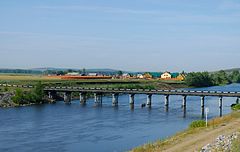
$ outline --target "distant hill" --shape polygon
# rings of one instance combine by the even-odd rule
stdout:
[[[44,72],[35,70],[23,69],[0,69],[0,73],[4,73],[17,74],[41,74]]]
[[[79,71],[79,72],[83,71],[83,69],[65,68],[59,68],[47,67],[43,67],[45,68],[40,68],[24,69],[0,69],[0,73],[5,73],[22,74],[43,74],[50,73],[56,71],[69,71],[67,70]],[[85,69],[85,72],[88,73],[96,73],[107,74],[107,75],[111,74],[115,74],[120,70],[110,69]]]
[[[229,69],[221,69],[227,73],[230,73],[234,71],[239,71],[240,73],[240,68],[233,68]],[[219,71],[221,70],[219,70],[217,71],[212,71],[208,73],[215,73]]]
[[[233,69],[228,69],[224,70],[225,72],[230,73],[234,71],[239,71],[240,73],[240,68],[231,68]]]

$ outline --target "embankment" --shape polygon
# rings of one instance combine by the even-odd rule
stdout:
[[[209,144],[214,143],[217,138],[221,136],[227,136],[235,133],[240,131],[240,112],[238,111],[237,111],[223,117],[214,119],[209,122],[209,126],[207,127],[198,128],[192,129],[188,129],[173,136],[164,140],[160,140],[153,143],[147,144],[136,148],[131,151],[134,152],[157,152],[161,151],[166,152],[182,152],[182,151],[186,152],[201,151],[203,147],[204,147]]]

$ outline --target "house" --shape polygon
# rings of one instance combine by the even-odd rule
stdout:
[[[88,76],[98,76],[98,74],[96,73],[88,73]]]
[[[139,79],[143,79],[144,78],[143,74],[137,74],[137,78]]]
[[[123,79],[130,78],[132,76],[128,73],[123,73],[122,76]]]
[[[186,76],[185,74],[180,74],[177,76],[177,80],[181,81],[185,80]]]
[[[157,79],[160,78],[162,73],[160,72],[151,72],[149,73],[153,76],[151,77]]]
[[[172,79],[176,79],[179,75],[179,73],[171,73],[171,77]]]
[[[65,75],[67,75],[72,76],[76,76],[80,74],[77,72],[70,72]]]
[[[143,74],[144,79],[152,79],[153,78],[151,74],[148,72],[147,72]]]
[[[161,79],[171,79],[172,77],[171,73],[169,72],[165,72],[161,75]]]

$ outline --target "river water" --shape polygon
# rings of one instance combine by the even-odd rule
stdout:
[[[12,108],[0,108],[0,151],[10,152],[14,151],[31,152],[41,152],[45,151],[54,152],[68,151],[95,152],[111,152],[126,151],[137,146],[173,135],[178,132],[187,128],[191,121],[201,119],[201,114],[200,97],[187,97],[187,108],[185,119],[182,107],[181,109],[182,100],[182,96],[170,96],[169,109],[167,113],[164,106],[164,97],[159,95],[154,95],[152,101],[152,108],[141,108],[141,104],[146,102],[146,95],[135,95],[135,105],[134,110],[130,110],[128,95],[123,95],[119,97],[119,106],[115,109],[111,104],[111,97],[104,97],[102,107],[95,107],[93,99],[89,99],[86,106],[81,106],[78,100],[73,101],[71,105],[66,105],[62,100],[55,104],[35,105],[35,106]],[[219,115],[218,102],[218,97],[206,97],[206,106],[210,108],[209,117],[213,118]],[[240,84],[233,84],[231,85],[196,89],[199,90],[234,91],[240,91]],[[230,105],[236,102],[236,98],[223,98],[223,114],[228,114],[231,110]]]

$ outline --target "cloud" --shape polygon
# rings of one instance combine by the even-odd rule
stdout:
[[[109,13],[118,13],[135,14],[146,14],[146,15],[150,14],[154,15],[155,14],[159,14],[160,12],[156,10],[140,10],[132,9],[118,8],[112,7],[96,6],[85,6],[75,5],[72,5],[68,6],[42,6],[38,7],[39,9],[52,10],[58,10],[75,11],[93,11]]]

